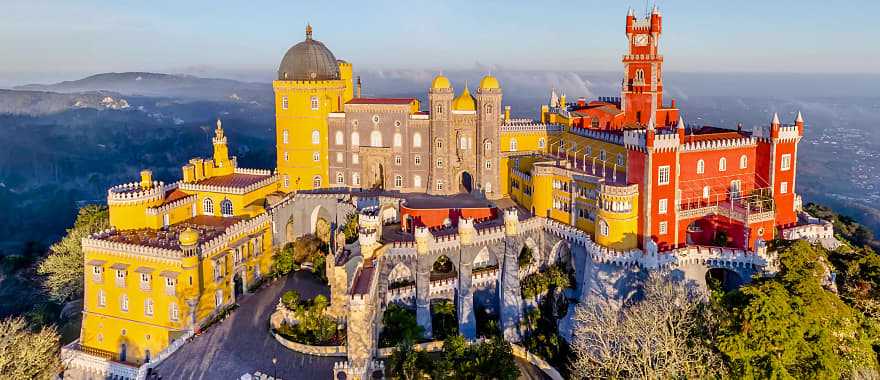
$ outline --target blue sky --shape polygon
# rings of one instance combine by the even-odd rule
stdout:
[[[274,71],[287,48],[302,39],[306,22],[313,23],[316,38],[326,43],[337,56],[364,68],[465,69],[484,66],[515,69],[599,71],[619,70],[624,47],[624,17],[630,5],[642,13],[646,7],[645,1],[578,1],[556,2],[483,0],[479,1],[244,1],[161,0],[143,1],[102,0],[2,0],[0,23],[0,73],[86,73],[112,71],[179,71],[189,67],[205,66],[229,69]],[[664,35],[661,43],[668,71],[711,72],[880,73],[880,1],[791,1],[787,0],[693,1],[657,1],[664,15]]]

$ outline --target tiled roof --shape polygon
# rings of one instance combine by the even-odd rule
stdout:
[[[235,173],[233,174],[213,177],[194,182],[197,184],[202,185],[241,188],[247,187],[257,183],[269,177],[269,175],[246,174],[242,173]]]

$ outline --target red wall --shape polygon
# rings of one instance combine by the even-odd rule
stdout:
[[[407,216],[412,216],[414,226],[422,226],[430,228],[434,228],[443,226],[443,222],[448,217],[451,221],[453,226],[457,226],[458,220],[461,217],[476,219],[494,219],[497,214],[497,209],[493,208],[472,208],[454,209],[450,208],[434,209],[412,209],[405,206],[401,205],[400,210],[401,215],[400,218],[403,224],[402,228],[407,230],[411,227],[406,225]]]
[[[679,181],[682,203],[701,200],[703,186],[710,186],[710,200],[715,201],[716,199],[727,200],[731,180],[741,180],[741,194],[748,195],[756,188],[756,180],[755,169],[757,162],[755,148],[742,147],[742,148],[682,153],[680,157],[680,165],[681,173]],[[748,160],[746,169],[738,168],[741,155],[746,155]],[[705,164],[704,174],[697,174],[697,163],[701,158]],[[727,166],[724,172],[719,171],[719,163],[721,158],[726,158]],[[720,195],[720,199],[715,197]]]

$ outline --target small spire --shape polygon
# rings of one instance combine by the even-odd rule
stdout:
[[[635,13],[633,8],[631,7],[629,7],[627,15],[629,17],[635,17]]]
[[[803,117],[800,111],[798,111],[795,121],[795,123],[803,123],[804,121]]]
[[[654,131],[655,129],[655,117],[652,113],[652,115],[647,125],[647,130]]]
[[[312,34],[313,30],[311,25],[309,24],[311,23],[307,23],[306,32],[306,39],[312,39]]]
[[[680,114],[678,121],[677,129],[684,129],[685,127],[685,123],[682,116]]]
[[[218,130],[222,130],[222,123],[220,119],[218,118],[216,122],[217,131]]]
[[[774,113],[774,115],[771,122],[771,125],[779,125],[780,123],[779,116],[778,118],[778,113]]]
[[[653,5],[652,14],[656,14],[659,15],[660,13],[658,6],[655,4]]]

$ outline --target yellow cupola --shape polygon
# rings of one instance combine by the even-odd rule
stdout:
[[[495,77],[491,75],[485,75],[480,82],[480,88],[483,89],[500,89],[500,84],[496,77]]]
[[[195,230],[189,227],[182,231],[179,235],[178,239],[181,246],[193,246],[198,243],[199,239],[199,233]]]
[[[431,87],[433,89],[449,89],[451,88],[451,84],[448,78],[441,74],[435,77],[432,82]]]
[[[476,100],[470,93],[466,85],[462,93],[452,101],[452,110],[465,111],[476,111]]]

